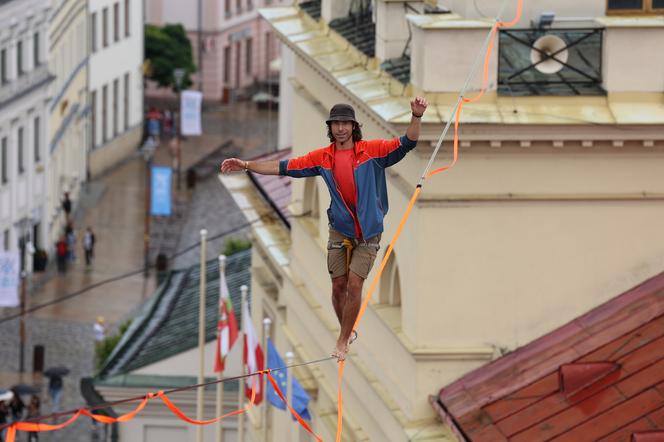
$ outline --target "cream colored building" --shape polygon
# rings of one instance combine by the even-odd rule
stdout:
[[[88,80],[90,115],[90,149],[88,169],[94,177],[136,151],[142,137],[143,107],[143,2],[139,0],[88,1],[89,39],[90,58],[88,70]]]
[[[344,377],[344,441],[455,440],[449,428],[437,421],[427,398],[464,374],[555,329],[663,270],[664,266],[664,205],[664,60],[657,45],[664,40],[664,17],[652,8],[662,3],[644,1],[642,10],[613,10],[618,2],[601,0],[549,2],[530,0],[512,33],[501,32],[489,62],[489,91],[479,102],[465,106],[461,118],[460,162],[451,170],[427,180],[359,327],[360,340],[354,343]],[[322,0],[319,22],[297,7],[266,8],[260,11],[278,33],[282,46],[280,145],[292,145],[294,156],[326,144],[324,120],[331,105],[344,101],[354,105],[366,138],[401,136],[410,118],[409,98],[423,93],[430,101],[417,149],[387,172],[390,209],[385,221],[382,257],[446,122],[452,117],[455,100],[489,31],[500,2],[447,1],[426,15],[424,3],[377,0],[355,19],[368,28],[375,21],[374,50],[361,51],[331,27],[359,2]],[[274,319],[273,340],[283,351],[290,346],[303,362],[329,355],[339,330],[330,301],[331,288],[326,269],[328,191],[321,180],[303,179],[292,181],[292,218],[290,231],[276,223],[254,225],[253,285],[256,327],[263,315]],[[337,364],[328,362],[307,367],[314,429],[326,440],[333,440],[336,429]],[[252,220],[257,209],[246,203],[250,186],[242,175],[222,178]],[[280,441],[287,421],[273,413],[268,421],[270,440]],[[452,161],[449,136],[432,166],[439,167]],[[385,71],[404,59],[407,76],[400,82]],[[561,56],[562,67],[550,59],[537,68],[541,53],[532,47]],[[256,442],[263,430],[260,416],[254,415],[250,433]],[[517,0],[508,0],[503,19],[512,20]],[[469,85],[475,92],[482,83],[478,75]],[[546,11],[556,15],[549,27]]]
[[[49,9],[49,2],[45,0],[15,1],[0,2],[0,237],[0,250],[19,250],[26,270],[32,270],[31,248],[48,248],[47,237],[47,194],[46,169],[49,163],[47,128],[48,87],[53,78],[47,67],[47,40]]]
[[[72,199],[76,203],[82,183],[87,180],[87,157],[89,109],[88,105],[87,72],[89,61],[87,43],[87,0],[57,0],[52,3],[49,31],[49,70],[56,78],[51,84],[49,108],[49,139],[50,163],[48,173],[48,204],[47,209],[50,237],[56,239],[64,223],[64,215],[61,209],[61,202],[64,192],[69,192]]]

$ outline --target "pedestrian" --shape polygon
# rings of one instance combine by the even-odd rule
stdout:
[[[8,423],[8,420],[9,410],[5,401],[0,401],[0,426],[1,426]],[[6,429],[4,429],[0,431],[0,442],[4,441],[5,437]]]
[[[94,254],[95,236],[90,226],[88,226],[84,234],[83,241],[83,245],[85,257],[86,266],[90,267]]]
[[[64,194],[61,205],[66,217],[65,221],[68,223],[70,222],[70,216],[72,208],[72,202],[69,196],[69,192],[64,192]]]
[[[27,411],[27,419],[33,419],[38,417],[41,415],[40,410],[40,404],[41,402],[39,396],[33,394],[29,403]],[[28,432],[28,438],[27,442],[31,442],[34,441],[38,442],[38,432]]]
[[[55,375],[50,376],[48,390],[49,388],[49,395],[51,399],[52,409],[52,413],[56,413],[59,411],[63,385],[63,380],[61,376],[57,374],[53,374]]]
[[[56,255],[58,271],[63,274],[66,273],[67,268],[68,248],[66,240],[64,235],[62,235],[56,244]]]
[[[71,223],[69,223],[66,228],[66,240],[68,252],[68,261],[74,262],[76,259],[75,250],[76,240],[76,236],[75,232]]]
[[[327,122],[327,134],[331,144],[300,157],[281,161],[246,161],[235,158],[225,160],[221,166],[221,172],[248,171],[268,175],[286,175],[297,178],[321,175],[329,190],[331,201],[328,211],[329,232],[327,265],[332,284],[332,303],[340,325],[340,332],[332,355],[340,361],[345,359],[350,343],[357,338],[357,332],[353,328],[361,306],[362,286],[376,258],[383,229],[383,221],[388,209],[385,169],[397,163],[416,146],[420,133],[421,119],[427,107],[427,101],[421,97],[416,97],[410,103],[412,117],[404,135],[390,140],[362,140],[361,126],[356,119],[354,109],[349,104],[338,104],[332,107]]]
[[[101,343],[106,337],[106,333],[105,320],[103,316],[98,316],[95,323],[93,327],[94,331],[94,338],[97,343]]]
[[[164,126],[163,128],[166,135],[170,136],[172,132],[173,117],[172,112],[168,109],[166,109],[163,113]]]
[[[25,405],[22,400],[20,396],[16,390],[11,390],[14,394],[9,403],[9,408],[11,412],[11,416],[13,422],[22,420],[25,407]]]

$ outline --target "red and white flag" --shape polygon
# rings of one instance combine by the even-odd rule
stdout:
[[[217,336],[214,372],[223,372],[225,367],[225,358],[238,337],[238,327],[236,318],[230,297],[225,275],[225,272],[221,272],[219,280],[220,282],[219,308],[219,318],[217,328]]]
[[[242,307],[242,320],[244,335],[244,340],[243,363],[247,373],[253,373],[264,369],[264,355],[252,322],[247,303],[246,301]],[[245,388],[245,394],[248,399],[251,399],[252,393],[252,388],[256,389],[255,405],[258,405],[262,401],[264,389],[263,380],[264,375],[256,375],[245,378],[246,387]]]

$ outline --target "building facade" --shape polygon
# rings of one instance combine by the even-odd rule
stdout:
[[[595,0],[581,3],[528,1],[516,26],[499,32],[488,66],[488,91],[480,101],[465,106],[461,116],[460,161],[452,170],[427,179],[359,327],[360,338],[353,345],[344,376],[344,436],[349,440],[404,440],[415,437],[456,440],[449,427],[440,423],[427,398],[463,375],[558,328],[664,270],[664,234],[661,228],[664,192],[664,64],[656,46],[664,37],[661,1],[628,2]],[[378,259],[382,257],[445,125],[453,116],[455,102],[491,27],[500,6],[494,2],[412,2],[326,1],[260,10],[282,40],[280,145],[292,145],[294,156],[327,144],[324,121],[333,104],[346,101],[354,106],[366,139],[402,136],[410,119],[409,98],[420,93],[430,100],[418,148],[386,173],[390,205]],[[280,348],[292,348],[301,362],[325,357],[332,349],[339,329],[331,305],[326,260],[328,194],[323,182],[314,178],[293,180],[291,228],[255,228],[252,278],[256,327],[264,316],[273,319],[273,339]],[[311,380],[313,427],[326,441],[336,433],[337,365],[331,362],[305,368]],[[451,163],[451,141],[446,140],[433,168]],[[266,422],[275,441],[285,426],[274,417]],[[259,441],[263,423],[257,414],[250,433]],[[513,19],[517,0],[508,1],[502,19]],[[470,83],[470,97],[482,86],[481,70]]]
[[[49,69],[56,79],[51,83],[48,111],[49,142],[48,149],[50,156],[47,187],[48,191],[47,209],[49,236],[52,240],[57,240],[66,221],[61,206],[61,201],[65,192],[69,193],[70,197],[76,205],[81,186],[87,180],[87,153],[90,110],[88,104],[88,79],[87,14],[88,2],[84,0],[59,0],[52,3],[49,32]]]
[[[88,1],[89,38],[88,43],[90,57],[88,71],[88,81],[90,116],[89,128],[90,151],[88,159],[88,168],[91,175],[95,176],[135,151],[141,139],[143,115],[143,4],[140,0]]]
[[[29,271],[33,268],[30,253],[36,248],[49,247],[45,243],[48,237],[47,172],[49,160],[47,125],[49,115],[48,108],[48,88],[52,78],[49,72],[47,62],[48,47],[49,1],[44,0],[0,1],[0,233],[2,250],[20,250],[23,268]]]
[[[195,64],[200,70],[192,76],[192,89],[199,89],[201,80],[204,100],[211,102],[227,101],[258,82],[264,81],[277,72],[271,71],[270,63],[279,57],[279,46],[271,27],[258,15],[258,8],[267,5],[287,4],[287,0],[202,0],[190,3],[173,0],[157,0],[146,3],[146,23],[162,25],[169,23],[183,23],[191,42]],[[158,90],[151,86],[147,92],[152,96],[164,96],[171,93],[166,90]],[[199,9],[201,5],[203,13],[199,24]]]

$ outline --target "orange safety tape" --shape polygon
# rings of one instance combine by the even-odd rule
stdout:
[[[149,393],[143,399],[134,410],[116,418],[95,414],[87,409],[79,409],[66,421],[59,424],[45,424],[37,422],[17,422],[12,424],[8,429],[6,437],[6,442],[15,442],[16,434],[17,431],[40,432],[59,430],[68,426],[78,419],[82,415],[87,416],[99,422],[106,424],[110,424],[132,420],[139,412],[143,410],[149,400],[158,397],[162,400],[171,411],[182,420],[189,423],[197,425],[206,425],[217,422],[222,419],[248,411],[251,407],[255,405],[256,391],[256,377],[254,376],[252,380],[252,392],[249,404],[238,410],[226,414],[213,419],[200,421],[192,419],[187,416],[176,406],[171,402],[163,391],[159,391],[157,394]],[[272,370],[265,370],[255,373],[260,374],[268,373]]]
[[[274,389],[277,394],[286,405],[291,413],[305,430],[306,430],[315,437],[318,442],[323,442],[321,438],[315,433],[307,423],[292,407],[287,401],[284,395],[275,379],[274,379],[272,375],[268,370],[267,376]]]
[[[453,160],[451,164],[432,171],[426,175],[426,179],[437,173],[450,169],[457,162],[458,156],[458,129],[461,111],[463,104],[478,100],[485,92],[487,88],[490,58],[498,28],[512,26],[519,22],[522,14],[522,8],[523,0],[518,0],[517,9],[515,17],[511,22],[496,22],[492,27],[483,66],[483,78],[481,90],[475,97],[469,98],[463,98],[457,107],[455,114],[454,130],[454,149]],[[417,186],[402,217],[400,222],[384,256],[377,272],[374,276],[361,307],[354,325],[353,330],[356,330],[376,287],[394,247],[400,236],[405,224],[409,217],[415,202],[421,191],[421,186]],[[341,442],[343,419],[343,405],[342,382],[345,365],[345,361],[339,361],[338,374],[338,412],[336,442]]]
[[[184,421],[196,425],[206,425],[214,423],[227,417],[243,413],[250,409],[255,405],[256,391],[256,377],[254,376],[252,380],[251,396],[249,404],[237,410],[215,418],[207,420],[196,420],[187,416],[165,395],[161,391],[157,395],[175,415]],[[263,374],[266,371],[261,371],[257,373]]]

